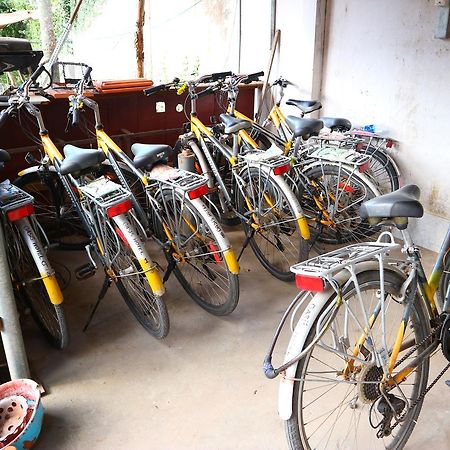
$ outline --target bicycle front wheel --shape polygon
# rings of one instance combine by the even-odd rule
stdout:
[[[334,449],[338,448],[361,449],[376,449],[380,448],[399,449],[404,446],[414,427],[424,399],[418,400],[421,393],[426,389],[429,367],[429,356],[424,358],[417,368],[401,383],[393,387],[388,393],[406,404],[401,413],[407,412],[403,420],[392,431],[390,435],[376,436],[383,418],[378,408],[379,402],[384,398],[379,388],[383,378],[383,371],[372,359],[367,340],[357,353],[360,360],[352,360],[344,355],[352,355],[357,342],[364,334],[364,319],[355,287],[352,285],[343,295],[344,302],[322,337],[299,363],[295,374],[292,413],[291,418],[285,422],[285,429],[290,449]],[[410,320],[393,373],[397,373],[415,358],[424,347],[417,348],[412,352],[413,347],[424,341],[430,332],[428,315],[421,299],[417,295],[413,303]],[[397,301],[404,278],[395,272],[385,271],[385,330],[384,335],[390,355],[404,309],[404,304]],[[379,271],[368,271],[357,276],[366,313],[370,316],[380,302],[380,284]],[[381,311],[376,317],[371,328],[374,349],[382,349],[383,337]],[[316,331],[326,319],[328,303],[311,328],[305,347],[314,341]]]
[[[139,257],[135,253],[130,244],[131,240],[130,235],[131,224],[127,221],[127,226],[120,227],[114,222],[106,222],[106,253],[111,260],[111,267],[114,271],[116,276],[115,281],[118,290],[125,302],[131,312],[145,330],[158,339],[163,339],[169,333],[169,319],[166,306],[161,296],[153,292]],[[135,239],[139,240],[136,234]]]
[[[283,281],[291,281],[295,278],[289,268],[294,264],[307,259],[309,250],[307,241],[302,238],[297,215],[290,201],[285,193],[272,177],[263,172],[258,168],[250,167],[239,175],[246,185],[237,185],[236,192],[237,198],[236,202],[238,211],[247,219],[244,223],[244,228],[251,247],[255,255],[264,267],[274,276]]]
[[[239,289],[238,266],[231,248],[219,224],[200,199],[191,201],[181,194],[172,189],[162,189],[157,199],[162,207],[154,216],[154,228],[159,240],[163,243],[165,250],[165,255],[176,277],[186,292],[197,304],[210,313],[216,315],[228,315],[236,308],[239,298]]]

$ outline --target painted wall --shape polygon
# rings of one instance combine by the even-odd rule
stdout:
[[[339,1],[328,0],[324,78],[322,90],[323,114],[344,116],[359,124],[375,124],[401,142],[396,154],[405,182],[418,184],[422,192],[421,199],[426,210],[426,218],[414,223],[414,237],[419,244],[436,250],[450,223],[450,143],[447,133],[450,120],[450,39],[442,40],[433,38],[437,22],[437,8],[432,0],[380,0],[376,2],[355,0]]]
[[[399,147],[395,151],[395,157],[400,166],[405,182],[418,184],[422,191],[421,199],[427,212],[421,221],[411,220],[411,230],[417,243],[436,251],[450,223],[450,141],[446,134],[450,116],[450,39],[444,40],[434,39],[438,10],[433,0],[380,0],[376,1],[344,0],[327,0],[326,10],[323,79],[320,98],[324,106],[321,114],[347,117],[356,125],[373,124],[399,141]],[[310,0],[277,0],[277,28],[282,29],[281,49],[274,75],[283,75],[294,83],[286,97],[307,98],[312,94],[315,31],[318,1]]]

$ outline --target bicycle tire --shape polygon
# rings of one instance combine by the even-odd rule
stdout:
[[[146,331],[158,339],[162,339],[167,336],[170,326],[167,309],[164,300],[158,295],[154,294],[145,273],[144,273],[138,258],[126,240],[124,232],[112,221],[106,223],[105,244],[107,255],[113,255],[111,267],[114,271],[116,276],[114,280],[119,292],[132,314]]]
[[[79,216],[67,195],[56,173],[50,172],[44,175],[47,180],[45,183],[39,173],[34,172],[19,176],[13,183],[34,197],[35,217],[43,229],[50,243],[62,250],[83,250],[89,243],[89,239],[84,228]]]
[[[257,193],[258,197],[253,199],[253,203],[259,205],[256,213],[260,226],[256,232],[252,225],[257,225],[252,218],[254,211],[250,211],[241,190],[236,187],[236,206],[238,211],[247,218],[247,222],[243,222],[245,233],[249,239],[249,243],[256,257],[267,271],[277,278],[283,281],[293,281],[294,275],[289,268],[294,264],[306,260],[309,252],[308,243],[302,238],[296,216],[285,194],[277,185],[271,177],[257,168],[250,167],[239,174],[247,184],[247,195],[251,197]],[[276,209],[266,202],[265,195],[269,197],[273,205],[277,205]],[[276,247],[278,251],[276,257],[274,252],[271,258],[268,253]],[[284,249],[290,249],[288,258],[284,253]],[[281,213],[285,214],[282,219],[275,217]],[[272,229],[274,239],[268,236]],[[264,249],[261,243],[265,243]],[[264,230],[268,231],[265,236]]]
[[[67,347],[70,339],[63,304],[52,304],[35,262],[20,234],[13,224],[6,224],[5,231],[9,262],[14,290],[17,298],[25,307],[29,309],[32,317],[44,336],[51,345],[58,349],[63,349]]]
[[[392,445],[384,446],[387,437],[377,438],[368,418],[363,416],[363,412],[373,414],[377,406],[372,406],[380,397],[378,385],[383,373],[375,364],[360,368],[356,360],[349,383],[343,380],[342,371],[346,361],[344,357],[326,350],[326,344],[330,345],[332,337],[327,335],[334,329],[338,333],[342,333],[339,320],[345,320],[339,314],[347,308],[341,305],[340,311],[321,338],[298,364],[294,382],[292,416],[284,424],[290,450],[329,448],[367,448],[373,449],[380,448],[402,449],[412,432],[422,407],[423,398],[406,415],[404,420],[392,432]],[[388,346],[394,343],[396,332],[405,306],[396,300],[395,296],[399,295],[404,278],[396,272],[385,270],[385,284],[386,300],[390,300],[386,306],[393,329],[386,333],[390,340]],[[412,337],[417,344],[430,334],[429,319],[425,305],[420,297],[416,295],[411,312],[410,328]],[[426,388],[429,369],[429,355],[412,375],[408,376],[409,383],[399,385],[407,397],[412,382],[410,405],[414,402]],[[362,293],[367,294],[371,288],[377,303],[380,284],[379,270],[357,274]],[[350,346],[346,351],[350,352],[361,333],[361,328],[350,318],[349,332],[354,331],[354,336],[349,337]],[[320,314],[312,326],[304,347],[305,348],[313,341]],[[372,327],[376,346],[381,344],[377,331],[381,333],[378,327],[381,320],[377,318]],[[348,305],[355,293],[355,288],[352,284],[342,295]],[[339,407],[332,409],[343,389],[347,391]],[[359,447],[356,438],[361,431],[363,441]],[[374,423],[378,423],[381,414],[375,411]],[[317,433],[328,431],[330,436],[319,437]],[[334,302],[332,298],[324,307],[322,313]],[[325,422],[330,418],[334,422],[331,429]],[[395,387],[389,392],[399,394],[399,388]],[[359,353],[368,361],[370,355]],[[320,429],[315,416],[320,417]],[[411,337],[409,335],[404,337],[404,342]],[[403,364],[411,362],[408,357]],[[396,313],[399,321],[393,320]],[[416,356],[417,349],[410,357]],[[395,369],[396,373],[404,366]],[[398,360],[403,356],[401,350]],[[352,387],[355,392],[349,392]],[[347,385],[348,389],[341,387]],[[320,377],[321,383],[317,381]],[[366,347],[365,351],[370,352]]]
[[[369,165],[368,169],[364,172],[365,175],[370,177],[373,181],[381,194],[386,194],[398,189],[399,187],[399,175],[389,156],[381,149],[371,146],[366,147],[358,151],[364,154],[370,155]]]
[[[239,274],[232,273],[225,259],[223,247],[220,243],[225,238],[220,226],[213,217],[205,218],[203,214],[210,214],[205,207],[203,213],[199,211],[195,204],[172,189],[163,189],[156,198],[162,207],[157,214],[153,214],[154,230],[159,240],[164,243],[165,250],[164,254],[176,277],[187,294],[201,307],[211,314],[219,316],[227,315],[234,311],[239,301]],[[164,228],[168,230],[172,239],[168,238]]]
[[[361,175],[349,168],[340,167],[323,163],[323,164],[309,167],[303,170],[295,166],[288,179],[290,185],[294,184],[303,210],[313,231],[314,238],[323,243],[332,244],[342,244],[364,240],[377,232],[377,227],[371,227],[367,221],[360,218],[359,213],[359,207],[365,201],[380,194],[367,184]],[[325,212],[321,211],[318,202]],[[329,214],[329,220],[324,214]]]

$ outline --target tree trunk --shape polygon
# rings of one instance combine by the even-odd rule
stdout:
[[[145,10],[144,6],[145,0],[138,0],[138,15],[136,24],[135,47],[136,51],[137,73],[137,78],[144,78],[144,42],[143,29],[145,17]]]
[[[56,46],[56,40],[52,18],[51,0],[36,0],[39,15],[40,27],[40,32],[42,44],[42,49],[44,53],[44,60],[47,60],[51,55]]]

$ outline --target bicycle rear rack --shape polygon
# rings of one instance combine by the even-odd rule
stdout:
[[[18,208],[28,204],[32,204],[34,200],[33,196],[32,196],[11,183],[9,180],[4,180],[6,181],[0,183],[0,210],[4,212]]]
[[[147,176],[152,183],[147,187],[150,188],[153,184],[152,182],[161,183],[183,192],[183,193],[187,193],[196,189],[206,184],[208,179],[205,176],[184,170],[162,165],[163,166],[158,166],[150,172],[146,172],[146,176]]]
[[[370,161],[370,156],[362,153],[357,152],[353,149],[346,148],[337,146],[326,146],[311,150],[306,153],[308,158],[323,160],[333,162],[339,162],[351,165],[358,166],[362,166]]]
[[[239,160],[243,160],[247,163],[255,163],[266,166],[272,169],[283,165],[290,164],[290,158],[284,155],[282,151],[278,147],[272,146],[270,149],[263,151],[254,150],[247,153],[238,156]]]
[[[104,177],[102,177],[93,181],[86,185],[80,187],[81,192],[97,206],[105,210],[108,208],[131,198],[131,193],[118,184]]]
[[[350,245],[310,259],[304,262],[293,265],[290,270],[296,274],[313,277],[319,277],[324,279],[328,279],[333,275],[346,267],[351,266],[363,261],[374,260],[378,255],[385,256],[392,250],[400,247],[400,245],[392,241],[388,243],[376,241]]]

